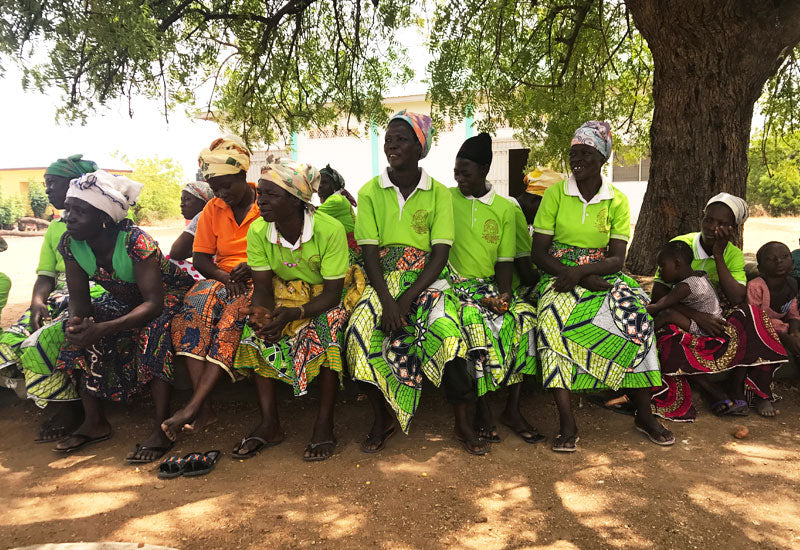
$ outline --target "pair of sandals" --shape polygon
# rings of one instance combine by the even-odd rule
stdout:
[[[220,451],[216,450],[212,450],[205,453],[190,453],[182,457],[176,456],[172,456],[166,459],[159,465],[158,476],[161,479],[173,479],[182,476],[191,477],[205,475],[212,471],[218,462],[221,455]]]
[[[245,460],[254,457],[266,448],[273,447],[283,442],[285,438],[285,434],[281,434],[279,438],[271,441],[265,439],[258,436],[251,436],[243,438],[234,448],[232,452],[232,458]],[[310,442],[307,446],[302,459],[307,462],[315,462],[327,460],[332,456],[337,444],[336,439],[333,439],[314,443]],[[326,455],[312,455],[306,456],[307,453],[326,446],[330,446],[330,453]],[[251,448],[245,453],[238,452],[251,442],[256,442],[255,446]]]
[[[737,416],[749,416],[749,405],[747,401],[743,400],[733,400],[726,398],[711,404],[712,413],[718,416],[730,415]]]
[[[660,446],[670,446],[674,444],[676,439],[672,432],[659,424],[659,429],[652,430],[640,424],[637,418],[634,422],[635,429],[643,434],[653,443]],[[554,452],[567,453],[572,453],[577,451],[577,444],[580,439],[577,433],[567,436],[560,434],[553,441],[551,448]]]

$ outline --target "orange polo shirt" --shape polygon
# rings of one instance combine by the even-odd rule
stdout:
[[[255,201],[245,216],[241,224],[237,224],[231,208],[219,198],[214,198],[207,203],[203,210],[203,215],[199,218],[193,246],[193,251],[214,255],[216,265],[228,273],[240,263],[247,262],[247,234],[250,224],[255,220],[260,218],[260,211]],[[251,187],[256,187],[253,183],[248,182]]]

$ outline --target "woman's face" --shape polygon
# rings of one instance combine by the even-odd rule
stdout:
[[[577,144],[570,147],[569,162],[571,171],[577,181],[581,181],[587,179],[599,176],[601,172],[602,167],[605,162],[605,158],[598,150],[591,146],[584,144]]]
[[[336,185],[333,179],[326,173],[322,173],[318,191],[322,203],[337,190]]]
[[[256,201],[263,219],[268,222],[275,222],[284,220],[293,216],[300,215],[301,211],[302,201],[271,181],[264,179],[260,179],[257,186],[257,196]]]
[[[725,204],[716,202],[707,206],[703,217],[701,221],[701,231],[704,242],[713,243],[717,237],[717,230],[723,227],[736,228],[735,218],[731,209]]]
[[[85,241],[102,231],[103,213],[99,210],[85,201],[74,197],[69,197],[65,202],[64,220],[67,226],[67,230],[74,239],[81,241]]]
[[[464,196],[478,196],[483,195],[486,190],[486,184],[485,179],[488,172],[489,166],[478,164],[472,160],[457,157],[455,161],[454,170],[454,178],[458,185],[459,189]]]
[[[53,205],[54,208],[61,210],[65,207],[64,203],[68,189],[70,180],[68,177],[47,174],[44,178],[45,180],[45,191],[48,197],[49,202]]]
[[[789,248],[785,245],[781,243],[773,243],[766,246],[760,255],[758,266],[759,271],[766,276],[771,277],[785,277],[791,273],[793,269],[793,262]]]
[[[393,120],[388,126],[385,136],[384,143],[384,152],[390,166],[394,168],[417,166],[422,154],[422,148],[413,130],[409,124],[401,120]]]
[[[236,174],[213,177],[207,180],[215,195],[232,208],[242,203],[243,201],[250,192],[250,186],[247,184],[245,172],[242,171]]]
[[[185,219],[189,220],[193,219],[196,215],[202,211],[206,204],[203,200],[184,190],[181,194],[180,206],[182,215]]]

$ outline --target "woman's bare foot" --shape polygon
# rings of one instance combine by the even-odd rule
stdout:
[[[770,399],[756,398],[755,403],[755,408],[759,415],[766,417],[771,418],[776,416],[777,412],[772,403]]]
[[[169,440],[158,425],[151,433],[149,437],[142,443],[137,443],[135,449],[126,455],[126,460],[130,462],[142,463],[151,462],[160,458],[173,446],[173,442]]]
[[[333,422],[323,422],[315,425],[309,445],[306,448],[303,455],[303,459],[307,461],[319,461],[324,460],[332,456],[336,444],[336,440],[333,433]]]
[[[218,418],[215,412],[210,404],[204,403],[197,414],[195,419],[191,424],[184,424],[183,431],[192,432],[199,431],[217,422]]]
[[[176,441],[178,435],[185,427],[187,425],[191,424],[195,419],[198,412],[185,407],[175,412],[169,419],[168,417],[161,425],[161,429],[170,441]]]
[[[245,438],[234,447],[232,454],[234,458],[238,456],[250,456],[262,448],[279,444],[285,438],[285,434],[281,429],[280,424],[275,422],[262,423],[253,430],[250,435]]]

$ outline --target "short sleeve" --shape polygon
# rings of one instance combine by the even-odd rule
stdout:
[[[527,221],[523,212],[519,207],[514,207],[515,233],[515,259],[518,258],[528,257],[531,255],[532,241]]]
[[[560,193],[563,182],[550,186],[544,193],[543,197],[533,223],[534,232],[551,236],[555,235],[556,220],[560,202]]]
[[[337,280],[345,277],[349,266],[349,255],[347,239],[344,229],[341,223],[336,222],[325,226],[328,232],[325,247],[321,255],[320,273],[323,279],[328,280]]]
[[[136,263],[146,259],[152,255],[159,251],[158,243],[147,233],[136,226],[132,226],[128,231],[127,244],[127,249],[129,257]]]
[[[42,275],[56,278],[57,272],[56,268],[58,259],[57,253],[57,248],[60,242],[55,242],[56,234],[54,221],[48,228],[45,234],[40,252],[39,263],[36,270],[37,275]]]
[[[369,190],[374,187],[370,182],[359,191],[358,200],[359,205],[355,223],[354,236],[358,245],[379,245],[379,236],[374,207],[373,198]]]
[[[729,242],[723,254],[723,258],[727,267],[730,271],[733,278],[738,282],[745,285],[747,281],[744,265],[744,259],[742,250]]]
[[[433,219],[431,224],[430,241],[432,245],[439,244],[445,244],[452,247],[455,235],[452,199],[451,193],[441,184],[437,182],[433,182],[435,193],[435,208],[433,214]]]
[[[502,231],[500,244],[498,248],[498,256],[497,261],[500,262],[504,261],[509,262],[513,262],[516,254],[516,231],[514,209],[512,205],[508,204],[508,208],[504,210],[502,220],[501,218],[502,226],[501,231]]]
[[[629,202],[627,196],[615,188],[615,195],[611,205],[610,220],[610,233],[609,238],[621,240],[627,242],[630,240],[630,220],[631,222]]]
[[[187,233],[193,236],[197,233],[198,222],[200,217],[202,213],[202,211],[195,215],[195,216],[185,228],[183,232]]]
[[[212,255],[217,253],[217,238],[213,230],[213,210],[215,207],[214,202],[220,199],[212,199],[206,206],[201,213],[208,211],[208,215],[198,217],[198,222],[193,245],[193,251]]]
[[[254,271],[268,271],[272,270],[267,254],[265,234],[266,228],[266,223],[261,220],[257,220],[250,225],[247,235],[247,265]]]

